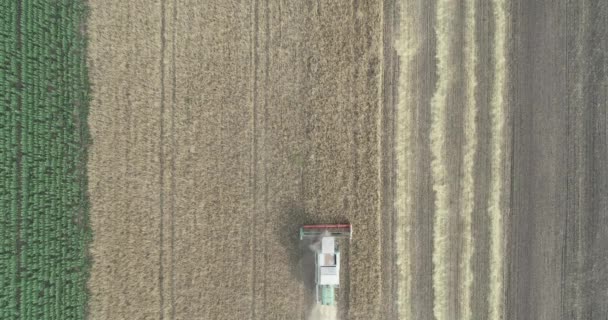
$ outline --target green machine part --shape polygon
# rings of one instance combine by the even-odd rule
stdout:
[[[333,286],[332,286],[325,285],[321,286],[321,304],[324,305],[331,306],[335,305],[335,291]]]

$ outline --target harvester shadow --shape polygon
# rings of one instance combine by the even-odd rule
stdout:
[[[291,203],[284,206],[285,215],[281,223],[277,225],[277,229],[274,234],[278,237],[279,243],[283,243],[289,258],[290,266],[290,272],[295,280],[302,283],[305,289],[305,293],[304,302],[312,306],[315,298],[315,264],[314,260],[315,256],[310,247],[313,241],[308,239],[304,240],[300,240],[299,230],[302,225],[315,223],[314,218],[307,214],[303,207],[297,206]],[[307,318],[309,312],[305,311]],[[310,310],[309,307],[304,310]]]

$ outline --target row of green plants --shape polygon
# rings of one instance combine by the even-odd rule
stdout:
[[[88,269],[87,247],[90,235],[86,194],[86,165],[88,88],[85,49],[86,45],[82,28],[85,16],[84,0],[20,0],[22,1],[0,1],[0,215],[0,319],[83,319],[86,314],[87,295],[86,284]]]

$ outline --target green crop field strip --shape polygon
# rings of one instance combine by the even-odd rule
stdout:
[[[22,0],[18,1],[1,1],[0,7],[0,240],[0,319],[81,319],[85,317],[87,297],[86,284],[88,269],[87,247],[90,236],[86,190],[86,164],[88,88],[85,49],[86,45],[82,28],[85,16],[85,2],[78,0]]]

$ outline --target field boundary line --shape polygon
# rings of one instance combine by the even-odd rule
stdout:
[[[384,262],[380,269],[387,275],[383,281],[385,294],[382,303],[385,310],[385,319],[398,319],[397,303],[398,299],[397,292],[398,281],[395,234],[396,230],[396,208],[395,203],[396,187],[395,174],[396,162],[395,122],[396,104],[396,89],[394,80],[398,80],[397,66],[397,53],[394,46],[397,10],[395,0],[385,0],[380,7],[382,19],[381,53],[382,57],[382,73],[379,79],[379,91],[381,107],[381,125],[378,129],[381,142],[379,150],[379,156],[381,163],[379,174],[383,180],[380,185],[383,195],[379,209],[386,236],[382,237],[382,258]]]

